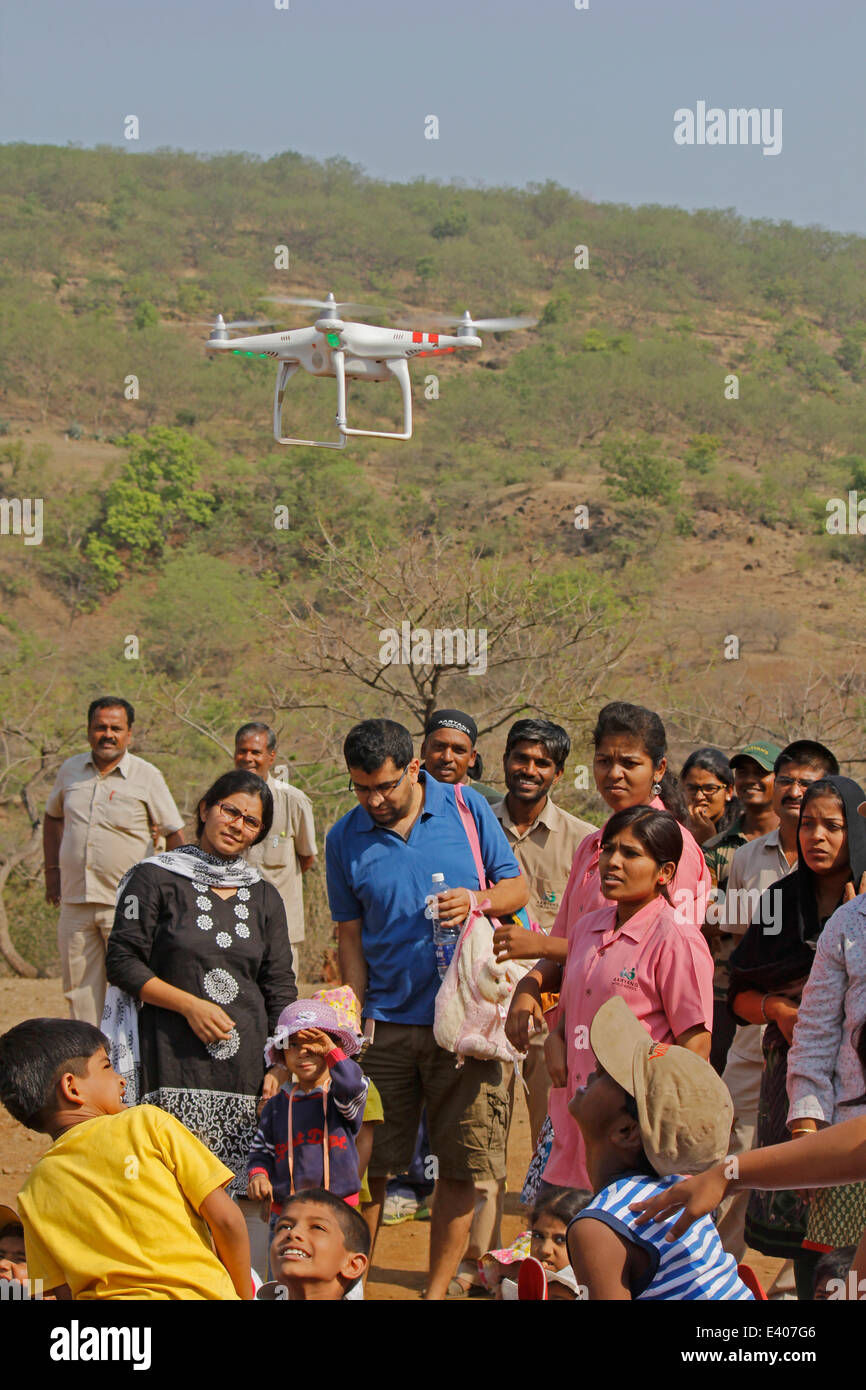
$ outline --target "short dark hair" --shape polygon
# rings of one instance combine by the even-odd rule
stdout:
[[[839,1248],[824,1253],[815,1265],[813,1279],[813,1294],[820,1284],[830,1279],[839,1279],[844,1281],[851,1268],[858,1247],[852,1245]]]
[[[411,733],[402,725],[389,719],[368,719],[351,728],[342,747],[347,768],[357,768],[367,773],[376,772],[390,757],[396,766],[403,768],[411,762],[414,756],[414,748]]]
[[[265,781],[255,773],[244,769],[235,769],[221,775],[201,798],[208,810],[224,799],[240,792],[260,797],[262,805],[262,827],[252,844],[257,844],[265,838],[269,832],[273,821],[273,797],[270,789]],[[204,823],[198,807],[196,836],[200,840],[204,827]]]
[[[118,707],[123,708],[126,714],[129,728],[133,726],[135,715],[134,707],[126,700],[120,697],[110,696],[103,696],[91,702],[88,709],[87,724],[88,730],[92,723],[94,714],[100,709]]]
[[[506,759],[518,743],[525,742],[541,744],[547,751],[560,772],[563,768],[570,752],[571,742],[569,735],[564,728],[548,720],[527,718],[516,721],[508,732],[505,751]]]
[[[660,811],[648,806],[638,806],[623,809],[611,816],[603,828],[600,843],[602,849],[619,831],[630,829],[640,844],[658,865],[671,862],[678,866],[683,850],[683,837],[680,825],[674,816],[668,811]],[[662,894],[670,901],[666,888],[662,887]]]
[[[347,1252],[351,1254],[359,1253],[369,1258],[371,1243],[369,1227],[358,1210],[350,1206],[341,1198],[334,1193],[322,1188],[312,1188],[299,1191],[284,1199],[280,1218],[284,1217],[291,1205],[308,1204],[314,1203],[325,1206],[334,1212],[343,1237]]]
[[[267,739],[267,750],[272,753],[276,747],[276,734],[266,723],[259,721],[251,721],[242,725],[235,733],[235,747],[243,737],[249,734],[265,734]]]
[[[97,1027],[83,1021],[52,1018],[35,1018],[20,1023],[0,1037],[0,1099],[13,1117],[30,1129],[45,1133],[50,1116],[56,1108],[55,1089],[62,1073],[69,1072],[81,1077],[85,1072],[90,1058],[102,1048],[108,1050],[108,1040]]]
[[[23,1225],[21,1221],[12,1221],[7,1223],[0,1228],[0,1240],[9,1236],[19,1236],[23,1238]]]
[[[570,1188],[563,1191],[557,1191],[537,1199],[531,1214],[531,1225],[535,1225],[536,1221],[543,1215],[548,1215],[560,1221],[567,1226],[570,1222],[592,1199],[592,1193],[588,1189]]]
[[[801,739],[788,744],[781,752],[775,760],[773,771],[776,775],[785,764],[796,764],[823,771],[827,775],[839,775],[839,764],[833,753],[824,745],[816,741]]]

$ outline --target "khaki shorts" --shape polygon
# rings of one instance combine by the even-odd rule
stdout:
[[[376,1022],[374,1041],[361,1059],[363,1068],[381,1094],[385,1122],[375,1128],[369,1175],[378,1178],[406,1171],[414,1153],[422,1107],[426,1105],[432,1157],[430,1177],[470,1181],[505,1178],[509,1099],[499,1062],[468,1058],[458,1071],[455,1056],[437,1046],[432,1027]]]

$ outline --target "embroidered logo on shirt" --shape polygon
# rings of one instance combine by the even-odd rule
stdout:
[[[639,987],[636,981],[636,968],[628,969],[624,966],[614,981],[614,984],[624,989],[637,991]]]

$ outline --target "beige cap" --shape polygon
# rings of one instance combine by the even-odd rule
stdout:
[[[5,1205],[0,1205],[0,1230],[4,1229],[6,1226],[14,1224],[22,1227],[22,1222],[20,1217],[13,1207]]]
[[[590,1028],[590,1045],[603,1069],[635,1099],[645,1155],[659,1175],[698,1173],[721,1161],[728,1151],[734,1109],[728,1090],[712,1066],[687,1048],[654,1042],[622,998],[617,996],[604,1003],[595,1015]]]

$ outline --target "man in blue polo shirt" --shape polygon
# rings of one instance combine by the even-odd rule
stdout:
[[[439,898],[440,921],[447,926],[461,926],[480,887],[471,848],[458,811],[454,789],[421,772],[409,731],[393,720],[366,720],[351,730],[343,746],[351,784],[360,804],[333,826],[326,839],[327,886],[332,916],[337,924],[341,976],[363,1003],[364,1018],[374,1021],[375,1034],[362,1064],[381,1094],[385,1119],[376,1129],[368,1176],[372,1202],[365,1212],[375,1238],[388,1175],[405,1170],[412,1157],[422,1105],[426,1105],[438,1180],[431,1227],[430,1267],[426,1299],[442,1300],[463,1252],[472,1218],[475,1181],[504,1178],[508,1100],[500,1063],[469,1058],[458,1072],[453,1055],[438,1047],[433,1036],[434,1001],[439,984],[430,922],[424,912],[434,873],[442,873],[450,890]],[[515,911],[528,901],[528,889],[500,826],[486,802],[472,794],[465,799],[475,820],[488,886],[483,892],[493,916]]]

